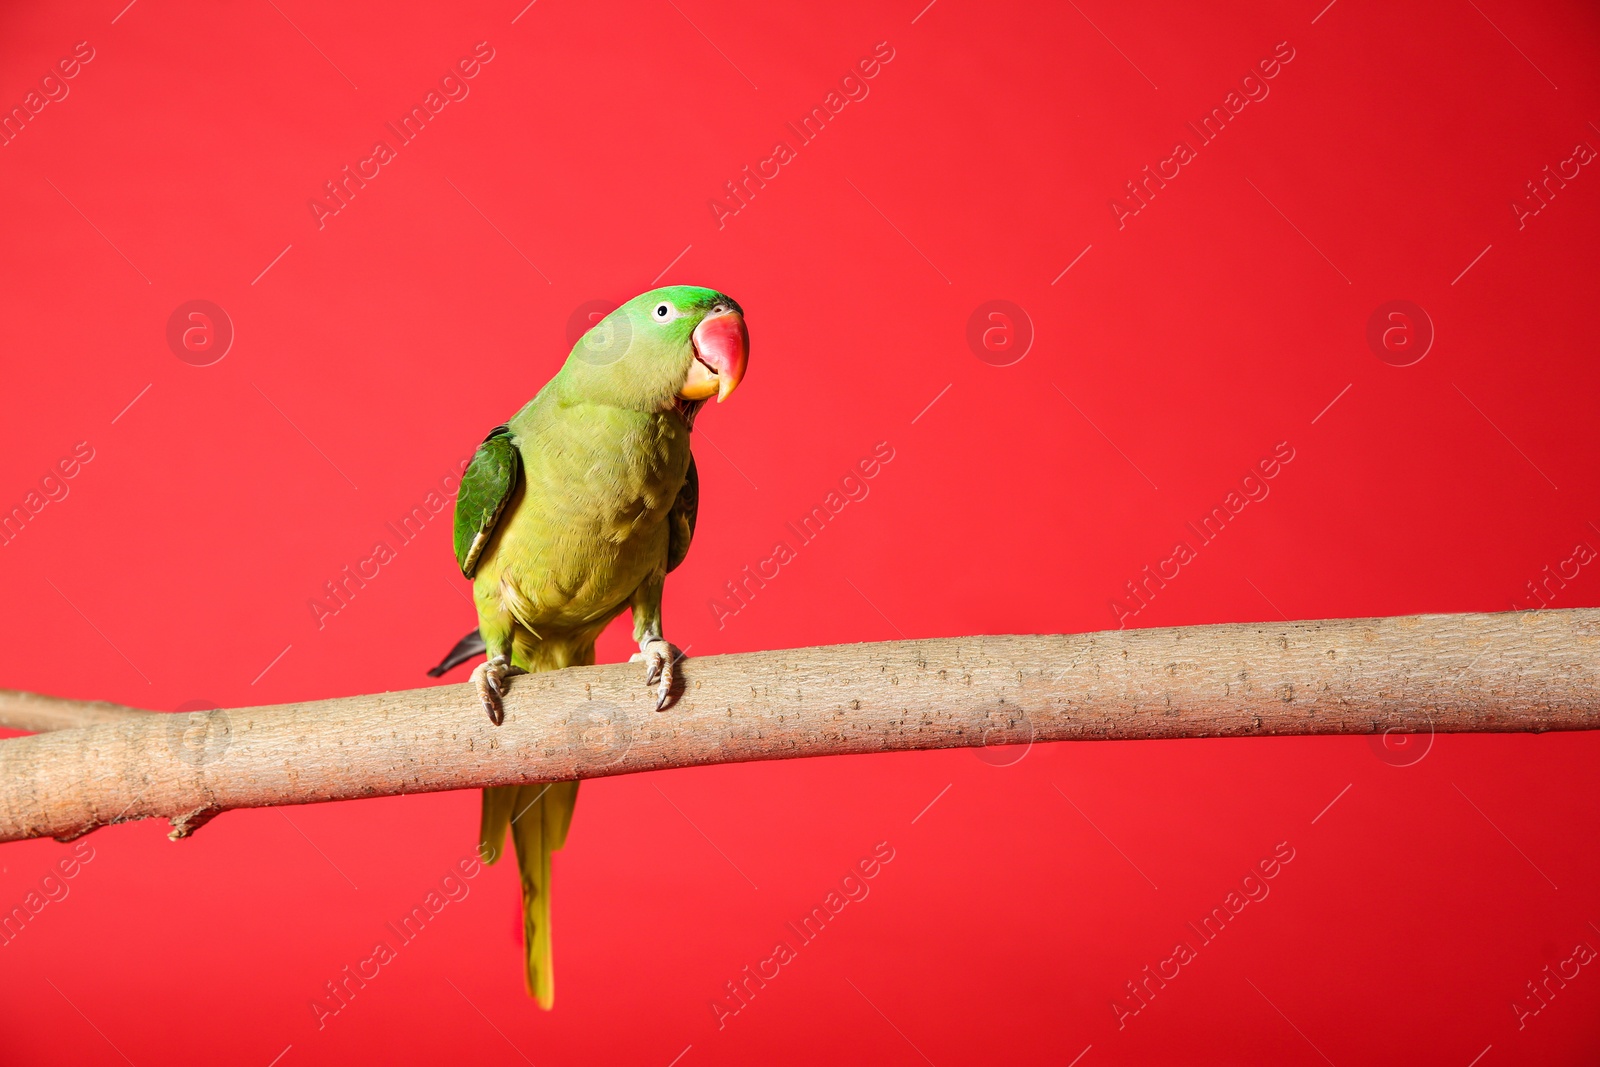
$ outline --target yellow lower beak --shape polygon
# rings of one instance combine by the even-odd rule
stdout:
[[[701,400],[716,396],[726,395],[732,388],[732,383],[718,374],[698,359],[694,359],[678,395],[687,400]]]

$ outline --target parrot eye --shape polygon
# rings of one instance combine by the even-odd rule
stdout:
[[[653,314],[656,320],[663,322],[667,321],[671,315],[673,310],[672,306],[666,302],[662,302],[655,307]]]

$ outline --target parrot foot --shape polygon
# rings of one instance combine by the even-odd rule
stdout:
[[[630,657],[630,662],[644,661],[647,665],[646,683],[656,685],[657,701],[655,710],[660,711],[668,704],[672,688],[677,676],[675,665],[683,656],[683,652],[662,638],[651,638],[644,642],[641,651]]]
[[[527,672],[511,665],[505,656],[497,656],[474,668],[469,680],[474,686],[491,723],[497,726],[502,724],[504,718],[503,699],[509,678]]]

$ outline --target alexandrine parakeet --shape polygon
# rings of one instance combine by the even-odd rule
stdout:
[[[557,374],[512,419],[488,433],[462,478],[455,509],[454,548],[462,573],[472,580],[478,624],[431,673],[437,676],[483,651],[488,657],[470,676],[491,722],[503,722],[503,696],[514,675],[593,663],[597,636],[625,609],[631,610],[635,639],[660,711],[670,696],[680,652],[662,636],[663,579],[685,558],[695,526],[699,484],[690,445],[696,411],[708,398],[726,399],[745,374],[749,341],[741,307],[724,294],[703,287],[675,286],[649,291],[622,305],[582,336]],[[553,1001],[550,928],[551,852],[564,844],[579,785],[575,782],[486,788],[483,795],[480,846],[488,862],[496,861],[510,832],[521,873],[527,991],[546,1009]]]

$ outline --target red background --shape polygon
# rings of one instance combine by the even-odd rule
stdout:
[[[574,309],[674,281],[720,287],[747,308],[754,353],[746,385],[699,422],[702,507],[694,552],[668,585],[667,634],[693,655],[898,637],[1099,630],[1116,624],[1110,602],[1282,441],[1295,460],[1130,623],[1135,626],[1507,609],[1582,542],[1600,548],[1592,327],[1600,180],[1587,166],[1520,228],[1510,203],[1582,141],[1599,147],[1595,15],[1578,3],[1304,4],[1001,6],[959,3],[532,5],[179,4],[116,0],[55,10],[11,5],[0,21],[0,103],[13,107],[81,39],[96,56],[0,155],[8,234],[1,281],[0,506],[17,505],[80,440],[95,456],[0,554],[5,686],[171,710],[194,701],[233,707],[411,687],[472,620],[441,517],[321,628],[308,604],[558,367]],[[0,1059],[7,1063],[621,1062],[692,1067],[715,1063],[1591,1063],[1600,1047],[1600,979],[1586,968],[1520,1029],[1512,1001],[1581,941],[1600,948],[1598,736],[1416,738],[1384,749],[1363,738],[1073,744],[708,768],[588,783],[556,875],[558,1007],[541,1014],[521,992],[512,871],[492,868],[319,1031],[311,1001],[433,888],[475,839],[478,797],[470,792],[225,815],[180,845],[154,822],[101,830],[68,888],[0,951]],[[469,89],[320,230],[307,202],[482,40],[495,50]],[[709,602],[881,440],[896,453],[858,501],[720,629]],[[880,841],[895,849],[870,888],[721,1030],[710,1004]],[[895,56],[819,136],[721,228],[707,203],[884,40]],[[1270,889],[1122,1028],[1111,1003],[1283,841],[1295,852]],[[1295,58],[1121,230],[1109,202],[1285,40]],[[191,298],[216,302],[237,330],[227,357],[205,368],[179,361],[164,340],[168,315]],[[1396,368],[1368,347],[1368,317],[1397,298],[1425,308],[1438,337],[1422,361]],[[967,345],[968,316],[991,298],[1022,306],[1037,336],[1020,363],[994,367]],[[19,904],[70,847],[43,840],[0,849],[0,906]],[[1600,584],[1587,567],[1551,603],[1600,604]]]

